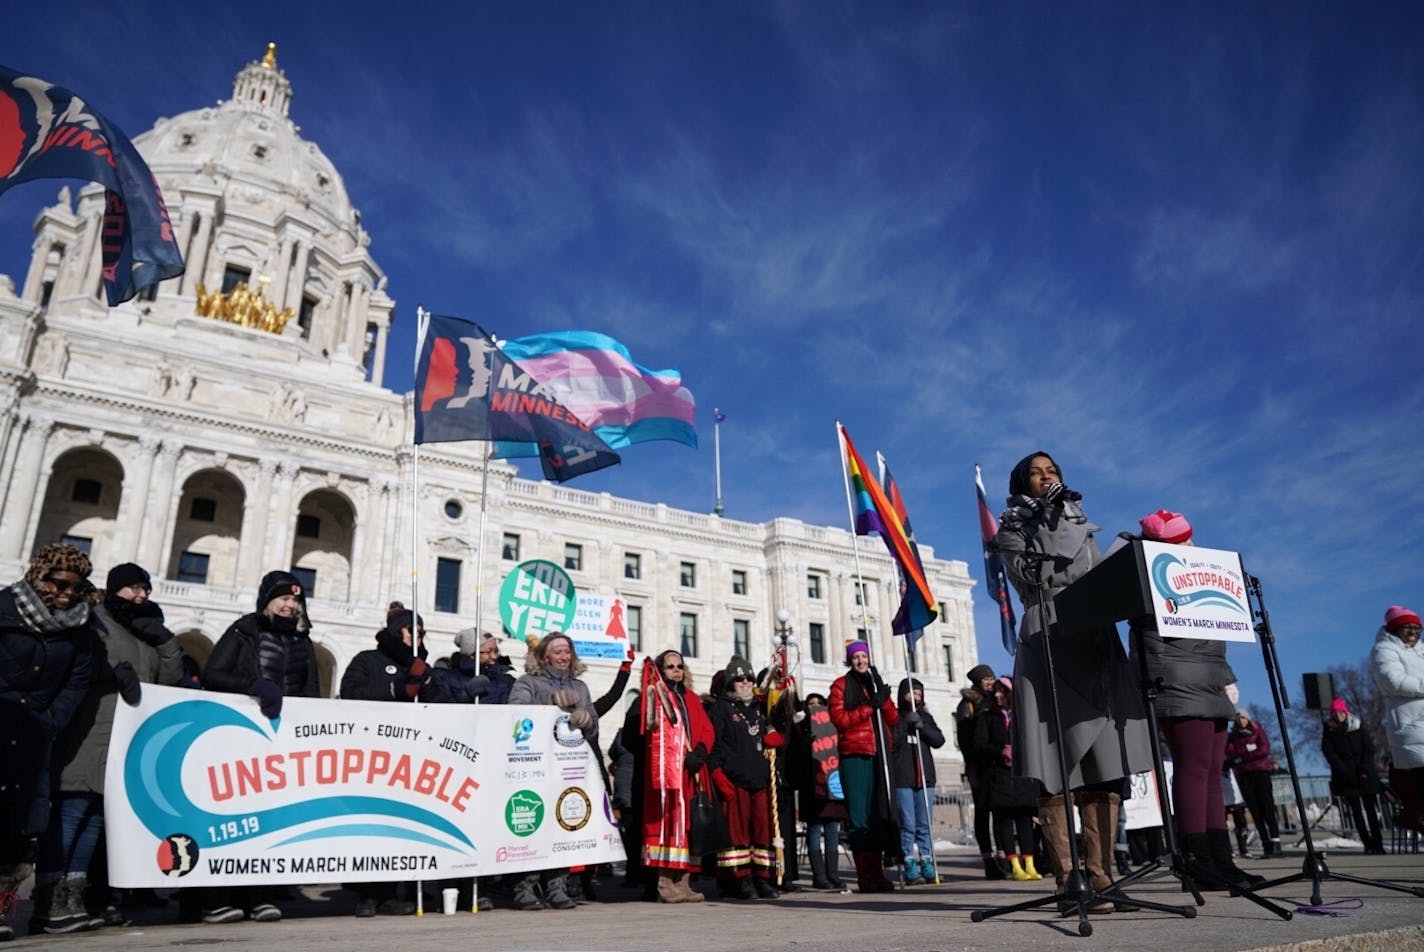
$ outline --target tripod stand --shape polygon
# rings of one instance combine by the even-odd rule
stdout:
[[[1338,880],[1411,894],[1424,899],[1424,888],[1331,872],[1326,863],[1324,855],[1315,849],[1310,823],[1305,813],[1304,802],[1283,709],[1289,705],[1280,668],[1276,645],[1259,578],[1245,573],[1246,586],[1253,616],[1256,620],[1254,627],[1260,639],[1266,672],[1270,686],[1293,791],[1295,804],[1307,850],[1301,872],[1269,881],[1255,888],[1264,889],[1283,884],[1306,881],[1311,882],[1311,903],[1318,906],[1322,903],[1321,883],[1328,879]]]
[[[1009,913],[1051,905],[1059,909],[1062,916],[1077,914],[1079,936],[1092,936],[1093,928],[1088,919],[1089,907],[1103,902],[1117,903],[1134,908],[1147,909],[1193,918],[1197,914],[1194,907],[1168,905],[1132,899],[1120,893],[1117,884],[1102,892],[1093,888],[1081,865],[1073,819],[1074,804],[1070,789],[1071,774],[1064,742],[1051,635],[1056,626],[1050,627],[1046,602],[1048,595],[1042,576],[1043,561],[1051,557],[1041,551],[1025,550],[1020,557],[1036,589],[1040,624],[1040,635],[1048,690],[1051,736],[1057,738],[1056,749],[1067,834],[1069,869],[1062,895],[1056,893],[1014,904],[971,912],[971,921],[978,922]]]
[[[1174,825],[1170,801],[1168,794],[1157,719],[1153,703],[1159,685],[1148,677],[1145,643],[1146,633],[1140,628],[1132,625],[1130,632],[1134,653],[1138,659],[1141,687],[1148,724],[1158,802],[1161,814],[1167,861],[1159,856],[1116,883],[1120,889],[1142,880],[1164,868],[1190,892],[1197,906],[1206,904],[1197,882],[1207,881],[1224,888],[1233,896],[1243,896],[1286,921],[1294,917],[1291,911],[1255,894],[1254,889],[1240,887],[1209,870],[1196,865],[1191,865],[1181,847]]]

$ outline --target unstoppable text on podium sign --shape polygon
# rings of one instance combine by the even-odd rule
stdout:
[[[1150,580],[1157,630],[1161,636],[1244,642],[1254,642],[1255,636],[1240,557],[1236,552],[1144,541],[1142,549]]]

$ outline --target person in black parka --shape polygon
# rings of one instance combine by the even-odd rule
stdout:
[[[1333,700],[1324,725],[1322,740],[1322,751],[1331,769],[1331,788],[1333,795],[1345,801],[1364,846],[1366,854],[1384,855],[1377,801],[1380,785],[1373,741],[1357,716],[1351,713],[1345,700],[1337,697]]]

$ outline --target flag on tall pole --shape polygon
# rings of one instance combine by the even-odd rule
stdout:
[[[561,482],[621,462],[621,458],[588,425],[551,395],[546,388],[509,357],[480,325],[463,319],[421,312],[415,392],[415,443],[479,440],[527,443],[536,445],[545,477]]]
[[[42,178],[74,178],[101,183],[106,189],[105,209],[100,228],[103,284],[109,306],[120,304],[159,282],[183,273],[184,265],[163,197],[153,174],[125,133],[72,92],[43,80],[0,66],[0,193],[17,183]]]
[[[937,606],[905,524],[879,484],[869,473],[869,469],[856,449],[843,425],[837,422],[843,456],[846,461],[846,474],[852,502],[854,532],[858,535],[880,534],[905,581],[907,599],[912,593],[922,601],[928,612],[927,624],[937,618]]]
[[[714,514],[721,516],[724,512],[724,507],[722,495],[720,455],[720,425],[725,419],[725,415],[720,409],[714,407],[713,417],[714,421],[714,475],[715,491]]]
[[[998,531],[998,523],[988,505],[980,468],[976,463],[975,472],[979,519],[985,566],[986,589],[996,603],[1001,625],[1001,636],[1004,649],[1011,654],[1015,653],[1018,645],[1017,623],[1009,594],[1009,585],[1005,564],[993,543]]]
[[[938,612],[932,604],[927,604],[918,587],[909,584],[905,576],[901,573],[901,604],[892,622],[892,633],[906,635],[909,650],[913,651],[926,626],[933,622]],[[923,564],[902,496],[882,454],[877,451],[877,461],[882,488],[887,499],[899,520],[907,539],[909,550],[920,575],[924,575]]]

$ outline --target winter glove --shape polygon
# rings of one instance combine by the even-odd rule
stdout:
[[[553,696],[553,700],[556,705],[562,708],[567,709],[573,708],[579,705],[581,701],[581,697],[576,690],[569,688],[557,690]]]
[[[1061,483],[1054,483],[1046,486],[1041,501],[1044,507],[1049,507],[1060,501],[1066,489],[1065,485]]]
[[[119,694],[123,701],[130,706],[136,706],[140,703],[142,691],[141,683],[137,673],[129,662],[125,661],[113,666],[113,675],[119,686]]]
[[[424,660],[417,657],[411,663],[407,670],[405,677],[405,692],[409,698],[414,699],[419,695],[423,687],[430,683],[432,676],[430,668]]]
[[[687,771],[693,773],[699,772],[706,762],[706,753],[700,745],[685,753],[684,766]]]
[[[769,729],[766,733],[763,738],[764,745],[769,748],[776,749],[783,747],[786,739],[782,733],[773,729]]]
[[[922,722],[921,715],[916,711],[911,710],[905,713],[901,718],[901,722],[905,725],[907,730],[916,730],[921,726]]]
[[[718,769],[713,771],[712,775],[714,783],[719,793],[724,800],[730,800],[734,799],[736,789],[732,782],[728,779],[722,770]]]
[[[584,708],[579,708],[570,713],[569,722],[571,727],[585,732],[591,729],[596,721],[594,715]]]
[[[477,701],[483,698],[490,692],[492,685],[491,679],[483,675],[474,675],[468,681],[466,687],[466,691],[469,697],[473,701]]]
[[[160,618],[150,617],[141,617],[133,619],[130,623],[130,628],[139,639],[149,645],[156,647],[169,641],[174,637],[173,633],[165,626]]]
[[[631,644],[627,649],[625,657],[620,666],[620,671],[626,672],[631,671],[631,667],[636,657],[636,653]]]
[[[889,701],[891,693],[890,687],[886,684],[882,683],[875,691],[872,697],[872,705],[875,707],[881,707]]]
[[[275,719],[280,716],[282,707],[283,695],[280,687],[268,678],[259,678],[249,687],[248,694],[258,700],[261,713],[269,719]]]

